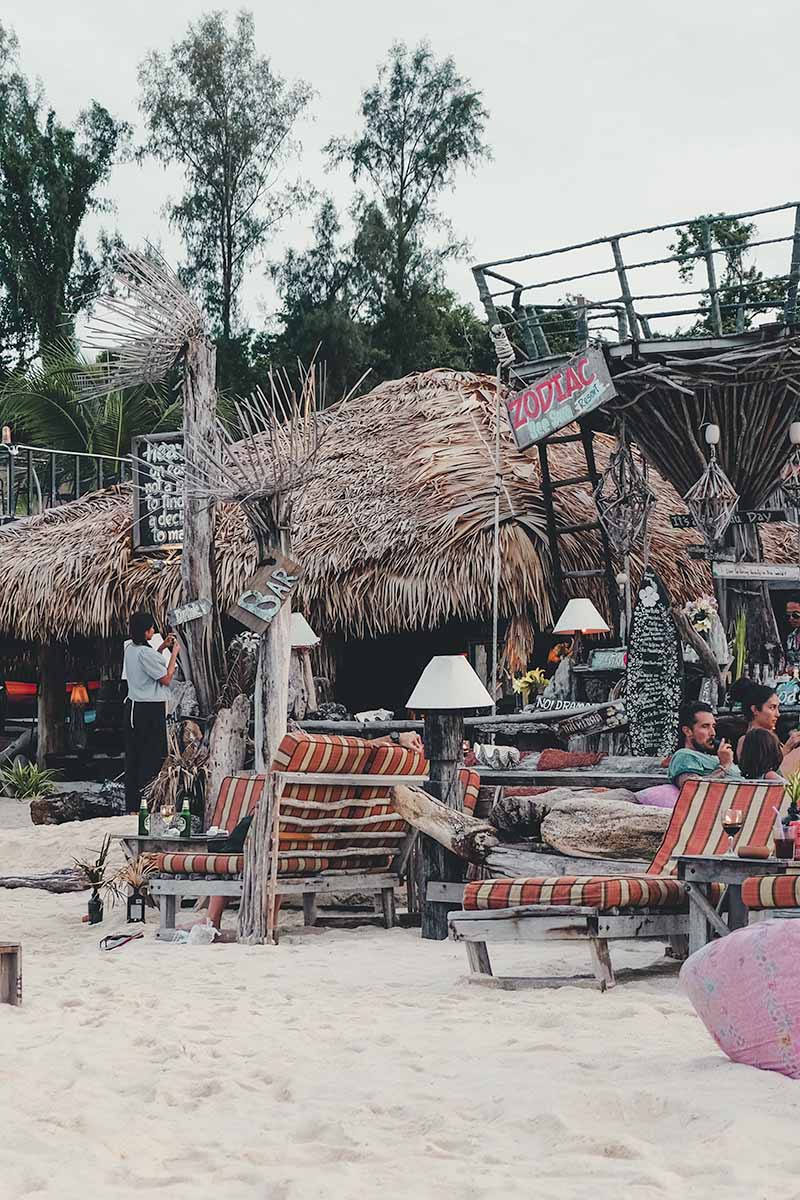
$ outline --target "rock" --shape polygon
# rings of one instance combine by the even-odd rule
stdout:
[[[577,796],[570,800],[561,800],[541,821],[541,838],[560,853],[579,857],[652,860],[671,819],[671,810],[596,797],[589,801]]]
[[[85,793],[74,791],[61,793],[51,796],[30,801],[30,810],[32,823],[38,825],[52,825],[118,815],[119,811],[117,796],[95,792]]]
[[[636,794],[624,788],[610,789],[604,791],[582,790],[566,787],[561,787],[540,791],[534,795],[521,795],[503,796],[493,804],[487,820],[509,841],[541,837],[541,821],[548,813],[561,804],[579,800],[587,806],[610,801],[615,803],[637,805]]]

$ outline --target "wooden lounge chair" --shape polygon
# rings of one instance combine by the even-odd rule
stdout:
[[[768,845],[774,818],[773,805],[779,805],[784,791],[781,784],[690,780],[683,785],[661,844],[650,866],[640,876],[561,876],[515,879],[499,878],[469,883],[464,890],[463,910],[449,913],[450,937],[466,944],[471,982],[500,987],[548,987],[588,983],[605,991],[615,983],[608,942],[620,939],[684,940],[689,934],[688,897],[685,884],[675,877],[677,854],[723,854],[727,843],[721,823],[722,812],[729,808],[742,809],[745,819],[739,843]],[[556,940],[585,940],[589,945],[593,975],[543,979],[495,977],[492,972],[487,943],[525,943]]]
[[[270,867],[274,862],[277,895],[302,894],[305,924],[313,925],[316,918],[316,897],[323,893],[339,895],[362,894],[375,896],[388,928],[395,923],[395,891],[404,876],[416,834],[397,814],[391,805],[390,787],[397,782],[420,783],[428,777],[423,756],[398,746],[377,746],[361,739],[331,735],[289,734],[284,737],[271,767],[270,798],[274,811]],[[178,898],[211,895],[241,897],[244,855],[230,855],[166,853],[156,857],[157,875],[151,879],[150,889],[162,906],[161,938],[173,938]],[[468,803],[473,804],[479,785],[476,773],[464,772],[462,777],[468,792]],[[264,777],[260,777],[259,794],[264,791]]]

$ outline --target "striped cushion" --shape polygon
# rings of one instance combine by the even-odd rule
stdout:
[[[752,877],[745,880],[742,887],[742,899],[747,908],[755,910],[763,909],[800,907],[800,874],[779,875]]]
[[[463,797],[463,810],[467,813],[474,815],[475,809],[478,799],[480,787],[480,778],[477,772],[466,769],[460,770],[460,779],[463,785],[464,790]]]
[[[231,832],[243,817],[252,814],[262,794],[266,781],[266,775],[228,776],[222,782],[216,804],[209,825]]]
[[[635,877],[587,876],[560,876],[536,878],[479,880],[466,884],[462,907],[467,910],[499,909],[530,905],[567,905],[591,907],[603,911],[618,908],[657,908],[661,910],[681,912],[688,911],[688,899],[683,883],[671,877],[657,878],[649,874]]]
[[[773,809],[786,806],[783,784],[779,782],[688,780],[681,789],[667,831],[647,873],[657,875],[674,874],[676,870],[675,856],[679,854],[724,854],[728,843],[721,824],[722,812],[729,808],[741,809],[745,815],[739,843],[768,846],[775,817]]]
[[[162,853],[153,856],[156,872],[173,875],[179,874],[226,875],[236,875],[242,873],[244,860],[243,855],[232,854],[174,853]]]
[[[390,789],[377,780],[374,786],[293,783],[286,786],[281,797],[279,845],[279,872],[284,875],[300,872],[295,865],[300,855],[305,865],[317,870],[386,872],[407,835],[408,827],[391,805]],[[428,773],[424,757],[414,751],[395,745],[376,746],[364,740],[336,735],[310,735],[292,732],[284,737],[273,761],[275,770],[308,773],[390,775],[423,775]]]

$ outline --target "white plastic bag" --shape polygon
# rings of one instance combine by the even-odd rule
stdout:
[[[210,921],[206,920],[205,922],[194,925],[189,933],[188,940],[188,944],[197,945],[207,945],[212,943],[216,937],[218,932],[216,928],[212,925]]]

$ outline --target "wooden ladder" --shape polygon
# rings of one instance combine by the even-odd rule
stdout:
[[[608,607],[615,636],[619,633],[619,600],[609,541],[605,530],[596,516],[593,520],[569,524],[559,524],[554,505],[555,491],[565,487],[590,483],[593,492],[600,480],[595,461],[593,442],[594,432],[585,422],[578,422],[580,432],[550,436],[537,444],[541,474],[541,485],[553,572],[553,589],[556,611],[560,612],[565,604],[564,585],[566,580],[605,577]],[[564,571],[558,539],[570,533],[595,533],[599,535],[604,566],[599,568]],[[586,465],[586,474],[554,480],[551,475],[547,449],[551,447],[581,441]]]

